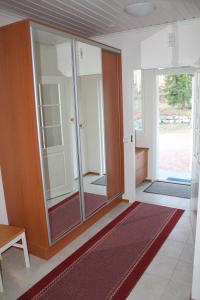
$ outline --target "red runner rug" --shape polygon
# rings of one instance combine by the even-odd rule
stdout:
[[[51,237],[52,241],[54,242],[59,239],[64,235],[70,230],[76,226],[81,223],[80,214],[80,209],[79,194],[78,192],[73,195],[65,199],[49,209],[49,218]],[[84,193],[85,199],[85,209],[87,218],[102,206],[107,203],[107,197],[103,195],[99,195],[90,193]]]
[[[171,208],[157,205],[135,202],[116,218],[92,238],[41,280],[23,295],[18,299],[62,300],[66,299],[73,300],[106,300],[110,299],[121,300],[126,298],[156,254],[174,227],[184,211],[179,209]]]

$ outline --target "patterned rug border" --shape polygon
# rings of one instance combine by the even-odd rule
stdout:
[[[92,246],[103,237],[122,220],[131,212],[141,204],[144,202],[136,201],[112,221],[102,229],[72,254],[56,267],[46,275],[21,296],[17,300],[25,300],[32,299],[47,285],[56,277],[72,264],[83,254]],[[126,299],[130,292],[136,284],[162,245],[184,212],[184,210],[180,209],[173,208],[175,211],[173,215],[162,231],[158,235],[145,255],[142,257],[137,265],[129,275],[114,295],[109,299],[119,300]]]

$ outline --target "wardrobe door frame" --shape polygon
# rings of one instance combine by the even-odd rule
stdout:
[[[77,59],[76,46],[76,42],[73,38],[71,46],[72,44],[71,50],[72,54],[72,58],[73,86],[73,99],[75,111],[76,134],[77,152],[78,166],[79,188],[79,192],[80,198],[79,203],[80,207],[81,225],[86,219],[85,206],[84,195],[84,191],[83,178],[82,173],[83,175],[82,168],[82,158],[81,154],[82,152],[81,147],[80,126],[80,122],[79,124],[80,119],[79,106],[78,95],[77,70]]]
[[[37,127],[38,140],[39,150],[39,154],[40,164],[42,183],[43,195],[45,211],[46,221],[47,226],[48,238],[49,246],[53,245],[52,244],[50,226],[48,211],[48,208],[46,200],[47,198],[47,191],[45,183],[44,164],[43,158],[42,141],[42,137],[40,127],[40,123],[39,104],[40,102],[39,97],[39,93],[37,85],[36,70],[36,65],[35,52],[33,36],[33,28],[30,23],[30,31],[31,47],[31,51],[33,70],[33,80],[34,84],[35,104],[36,117]]]
[[[41,127],[39,107],[40,103],[40,98],[38,90],[38,82],[36,70],[36,64],[37,66],[35,51],[33,35],[33,31],[34,27],[30,25],[31,44],[32,52],[33,70],[34,82],[35,100],[36,112],[37,126],[39,146],[39,152],[41,169],[42,179],[43,192],[44,196],[44,202],[46,217],[47,227],[48,231],[48,235],[49,247],[55,244],[75,228],[81,225],[85,220],[85,214],[83,187],[82,176],[79,175],[82,174],[81,155],[80,156],[81,148],[79,134],[80,136],[79,118],[79,114],[77,92],[77,78],[76,69],[77,71],[76,62],[76,56],[75,41],[70,37],[64,36],[58,32],[60,31],[49,30],[48,26],[47,28],[42,27],[40,31],[54,33],[59,36],[62,36],[70,41],[71,45],[71,62],[72,68],[73,90],[73,98],[74,116],[75,120],[76,140],[77,161],[78,173],[78,177],[79,183],[78,187],[79,199],[80,223],[72,228],[68,231],[62,236],[58,239],[52,242],[50,223],[47,202],[47,190],[45,182],[45,177],[44,158],[42,146],[42,133],[40,127]],[[40,30],[39,26],[37,29]]]
[[[118,76],[120,76],[121,69],[120,65],[121,61],[121,50],[101,44],[97,42],[76,36],[42,24],[37,23],[30,21],[30,26],[31,48],[32,54],[33,72],[34,82],[35,100],[36,112],[37,124],[38,136],[39,148],[40,164],[42,179],[42,183],[44,198],[44,202],[47,226],[49,246],[53,246],[60,240],[73,230],[83,224],[86,220],[85,213],[84,192],[82,172],[81,153],[80,126],[79,121],[78,93],[77,88],[77,63],[76,42],[82,42],[100,48],[103,56],[103,51],[105,50],[118,55],[118,72],[117,70]],[[42,139],[40,129],[39,102],[39,98],[37,86],[36,69],[36,65],[34,49],[33,36],[33,29],[39,30],[57,35],[71,40],[71,49],[73,88],[73,99],[75,112],[76,134],[77,153],[78,167],[79,181],[80,209],[80,213],[81,223],[71,229],[57,241],[52,242],[50,228],[47,203],[46,204],[47,194],[45,184],[45,180],[43,164],[42,143]],[[122,195],[124,191],[123,182],[120,185],[122,190],[121,192],[108,199],[107,204],[114,200]],[[121,154],[120,165],[124,164],[123,163],[123,143],[119,150]],[[120,102],[122,107],[121,83],[119,82],[119,92]],[[120,126],[122,126],[122,109],[120,115]],[[103,58],[102,61],[102,74],[104,79],[103,64]],[[122,182],[123,180],[123,166],[121,169]],[[107,205],[105,205],[98,209],[99,211]],[[103,96],[104,94],[104,83],[103,86]],[[105,99],[103,99],[104,103],[104,108],[105,106]],[[87,220],[94,215],[92,214]],[[120,81],[122,78],[118,77]],[[122,141],[123,142],[123,137],[121,136]],[[104,116],[105,114],[105,108],[104,109]],[[105,133],[106,136],[106,130]],[[105,142],[106,145],[106,139]]]

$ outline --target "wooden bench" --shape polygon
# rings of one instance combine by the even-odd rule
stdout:
[[[2,259],[2,258],[1,254],[5,251],[12,246],[14,246],[23,249],[24,254],[25,262],[26,267],[29,268],[30,266],[29,258],[26,240],[25,233],[25,229],[13,226],[6,225],[0,224],[0,259]],[[0,271],[0,292],[3,292],[3,286],[2,273],[0,269]],[[21,243],[17,243],[20,241],[21,239]],[[0,264],[0,268],[1,270],[1,266]]]

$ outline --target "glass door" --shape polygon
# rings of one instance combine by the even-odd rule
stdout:
[[[77,83],[79,115],[81,150],[82,177],[85,214],[86,218],[92,215],[97,210],[106,204],[108,200],[107,195],[107,180],[106,173],[105,150],[104,114],[103,99],[102,74],[101,48],[89,45],[78,41],[76,45]]]
[[[37,107],[38,111],[39,131],[41,149],[40,149],[42,165],[44,190],[45,194],[45,204],[48,218],[48,222],[51,242],[54,243],[74,227],[81,223],[79,183],[77,151],[76,116],[75,111],[73,87],[74,89],[72,66],[72,40],[56,33],[32,28],[32,35],[35,66],[36,84],[38,95]]]

